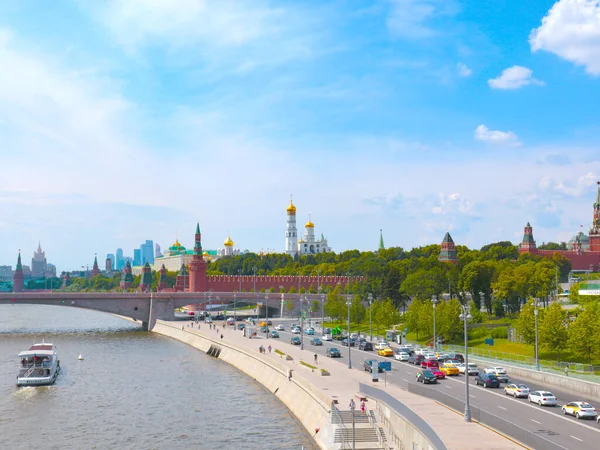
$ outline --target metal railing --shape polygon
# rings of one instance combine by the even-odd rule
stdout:
[[[368,414],[369,420],[370,425],[376,430],[376,433],[380,444],[384,450],[392,450],[390,446],[387,443],[387,439],[382,433],[377,421],[374,410],[370,410]]]
[[[342,431],[341,434],[342,441],[340,449],[350,448],[346,446],[345,438],[347,433],[347,428],[344,423],[343,419],[340,413],[340,411],[334,403],[332,403],[331,408],[331,424],[337,424]],[[335,430],[334,432],[334,440],[335,438]],[[334,418],[337,419],[338,420],[334,420]]]

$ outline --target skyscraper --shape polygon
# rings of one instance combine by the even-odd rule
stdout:
[[[140,266],[141,264],[141,249],[134,249],[133,260],[132,266]]]
[[[154,264],[154,244],[152,240],[146,240],[145,243],[140,245],[140,252],[141,254],[140,265],[145,265],[147,262],[152,265]]]
[[[125,267],[125,261],[123,255],[123,250],[119,247],[116,251],[116,259],[115,263],[116,265],[116,269],[120,271]]]
[[[111,272],[115,270],[115,255],[113,254],[107,254],[106,257],[106,259],[111,261],[110,263],[110,267],[107,266],[106,270]]]
[[[47,261],[45,256],[45,252],[42,251],[40,242],[38,243],[38,247],[33,256],[31,266],[31,275],[33,279],[41,278],[45,277],[47,265]]]

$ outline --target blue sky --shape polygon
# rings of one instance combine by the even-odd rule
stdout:
[[[241,249],[283,251],[286,204],[293,193],[301,225],[311,216],[318,234],[323,231],[335,251],[376,248],[381,228],[387,245],[410,247],[440,242],[447,229],[457,243],[477,247],[496,240],[520,241],[524,224],[531,221],[537,242],[569,239],[581,226],[589,227],[600,165],[600,7],[595,0],[523,1],[499,0],[492,2],[449,0],[295,1],[109,0],[102,2],[60,1],[42,10],[37,1],[5,2],[0,6],[0,144],[4,171],[0,188],[0,264],[13,264],[19,248],[28,260],[39,242],[60,270],[80,267],[122,246],[126,254],[148,238],[166,247],[177,238],[191,246],[195,222],[200,220],[205,248],[219,248],[229,232]]]

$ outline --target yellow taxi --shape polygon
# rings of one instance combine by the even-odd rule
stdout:
[[[379,356],[389,357],[393,356],[393,351],[391,348],[387,347],[380,349],[377,352]]]
[[[440,370],[446,374],[447,376],[451,376],[455,375],[458,376],[460,372],[459,371],[458,367],[457,367],[452,363],[446,363],[441,366]]]

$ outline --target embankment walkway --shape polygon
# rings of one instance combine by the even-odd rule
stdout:
[[[328,371],[330,376],[322,376],[320,370],[314,371],[300,364],[300,360],[314,366],[313,353],[309,346],[303,350],[279,339],[247,338],[243,337],[243,332],[216,324],[211,330],[208,324],[194,324],[190,322],[168,322],[158,321],[155,331],[198,347],[195,337],[207,340],[203,345],[215,345],[227,350],[241,351],[246,359],[250,355],[253,361],[248,370],[233,363],[239,368],[258,381],[256,362],[261,362],[262,366],[258,370],[267,371],[279,370],[279,379],[292,369],[292,379],[289,383],[299,384],[305,390],[310,388],[312,396],[320,406],[336,401],[340,409],[347,410],[351,399],[354,399],[358,408],[359,383],[369,384],[386,392],[417,414],[434,430],[448,449],[474,450],[479,449],[520,449],[527,448],[480,424],[464,422],[462,414],[452,410],[430,399],[416,395],[389,383],[385,387],[381,373],[379,383],[372,382],[370,373],[349,369],[338,361],[319,357],[317,367]],[[282,398],[282,400],[305,427],[322,448],[326,448],[318,435],[314,419],[309,417],[311,412],[300,405],[294,405]],[[262,354],[258,351],[261,345],[267,349],[270,344],[273,351]],[[280,398],[277,386],[264,386]],[[289,360],[274,351],[277,349],[294,359]],[[367,402],[367,409],[374,409],[374,405]],[[411,444],[405,442],[405,448],[410,448]],[[391,442],[392,447],[399,448]],[[228,362],[229,357],[223,359]]]

